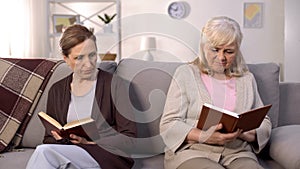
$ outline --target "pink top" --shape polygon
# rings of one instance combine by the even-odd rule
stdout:
[[[202,79],[211,97],[213,105],[217,106],[224,109],[231,111],[234,111],[235,107],[236,99],[236,78],[234,78],[234,77],[228,80],[219,80],[211,77],[206,74],[202,73],[201,76]]]

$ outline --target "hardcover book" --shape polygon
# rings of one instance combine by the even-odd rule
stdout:
[[[233,132],[238,129],[242,129],[244,131],[243,132],[258,128],[264,119],[272,105],[271,104],[267,105],[244,112],[240,114],[220,108],[216,106],[209,104],[205,103],[202,108],[202,109],[197,126],[197,128],[204,130],[206,130],[210,127],[217,124],[221,123],[223,124],[223,128],[220,132],[227,133]]]
[[[90,141],[91,141],[95,140],[99,138],[99,136],[95,121],[91,118],[89,117],[82,119],[73,121],[68,123],[63,126],[57,121],[53,118],[44,112],[39,112],[38,115],[44,127],[51,131],[53,130],[58,132],[59,135],[64,138],[69,138],[70,134],[74,134],[78,136],[83,137]]]

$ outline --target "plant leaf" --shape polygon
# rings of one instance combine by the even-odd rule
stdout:
[[[105,17],[103,17],[99,15],[97,15],[98,17],[99,18],[106,24],[110,23],[114,18],[117,14],[115,14],[111,16],[109,16],[109,15],[105,13],[104,16]]]
[[[98,15],[97,15],[99,19],[101,19],[104,23],[105,21],[105,20],[102,16]]]
[[[112,21],[117,14],[114,14],[111,18]]]

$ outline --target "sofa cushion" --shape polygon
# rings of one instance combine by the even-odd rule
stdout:
[[[261,166],[266,169],[286,169],[283,167],[275,161],[272,159],[258,158],[258,160]]]
[[[287,125],[296,124],[300,124],[300,112],[299,107],[300,93],[299,95],[300,87],[300,83],[288,82],[283,82],[281,83],[280,84],[280,109],[278,125],[280,126]]]
[[[128,90],[130,100],[128,104],[130,106],[129,108],[134,110],[135,118],[136,123],[137,121],[138,138],[136,141],[137,148],[135,153],[146,153],[150,154],[155,153],[162,153],[165,146],[161,137],[159,133],[159,125],[161,116],[163,112],[166,97],[168,90],[173,74],[176,69],[181,63],[174,63],[154,62],[132,59],[124,59],[119,62],[116,72],[117,75],[131,83]]]
[[[112,74],[114,73],[117,67],[117,63],[113,61],[102,61],[97,63],[97,67],[99,67],[99,68]]]
[[[272,106],[270,110],[269,111],[268,115],[271,119],[272,125],[273,127],[277,127],[278,125],[279,109],[279,70],[280,70],[278,65],[274,63],[263,63],[259,64],[248,64],[248,69],[249,67],[250,72],[252,72],[256,80],[260,96],[264,104],[272,104]]]
[[[3,154],[1,154],[0,161],[0,168],[3,169],[25,169],[28,161],[29,161],[30,158],[34,151],[34,149],[30,149],[25,148],[18,151],[7,152]]]
[[[300,129],[300,125],[291,125],[289,126],[283,126],[273,129],[272,132],[270,143],[270,156],[284,167],[288,169],[299,169],[300,167],[300,146],[299,142],[300,138],[300,132],[299,134]]]
[[[49,60],[43,59],[22,59],[4,58],[0,58],[0,82],[0,94],[1,92],[0,105],[0,152],[6,149],[11,149],[19,145],[22,137],[25,131],[26,127],[37,104],[53,71],[60,62],[53,62]]]

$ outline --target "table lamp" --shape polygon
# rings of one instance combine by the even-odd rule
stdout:
[[[155,37],[142,37],[140,49],[142,50],[146,50],[146,54],[143,56],[143,60],[149,61],[153,61],[154,59],[154,58],[151,52],[152,50],[156,50],[156,41]]]

